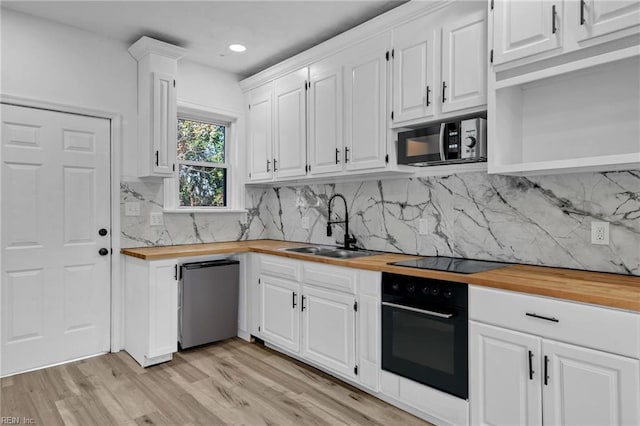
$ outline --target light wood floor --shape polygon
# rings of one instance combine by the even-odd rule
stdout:
[[[1,379],[0,416],[32,418],[37,425],[171,425],[262,424],[297,425],[348,424],[379,425],[429,425],[419,419],[323,373],[259,345],[233,339],[227,341],[175,354],[173,361],[145,369],[141,368],[124,352],[100,356],[81,361]]]

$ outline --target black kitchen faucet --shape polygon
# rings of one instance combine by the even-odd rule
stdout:
[[[349,223],[347,202],[344,196],[338,193],[337,193],[330,197],[328,204],[327,232],[327,236],[332,236],[332,225],[337,224],[344,223],[345,227],[344,240],[344,250],[350,250],[350,244],[356,243],[356,239],[349,236]],[[331,221],[332,203],[337,196],[342,199],[344,203],[345,211],[345,219],[342,221]]]

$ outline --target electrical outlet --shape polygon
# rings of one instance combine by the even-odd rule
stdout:
[[[158,212],[153,212],[151,213],[150,214],[150,226],[162,226],[163,224],[163,214]]]
[[[310,227],[310,220],[308,216],[304,216],[301,221],[301,225],[302,229],[308,230]]]
[[[419,219],[419,234],[422,235],[427,235],[428,233],[428,223],[426,218],[423,218]]]
[[[595,222],[591,222],[591,243],[599,245],[609,245],[609,223],[607,222],[593,221]]]
[[[140,214],[140,203],[138,202],[125,202],[125,216],[139,216]]]

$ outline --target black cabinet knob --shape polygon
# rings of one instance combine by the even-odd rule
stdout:
[[[98,252],[100,256],[105,256],[109,254],[109,250],[106,248],[101,248]]]
[[[101,236],[106,236],[108,234],[108,230],[105,228],[101,228],[100,230],[99,228],[98,234]]]

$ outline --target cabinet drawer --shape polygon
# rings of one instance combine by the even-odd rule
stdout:
[[[635,358],[640,358],[640,315],[612,309],[507,291],[486,288],[475,286],[469,286],[469,318],[474,320],[553,339]]]
[[[281,257],[266,255],[260,255],[259,269],[261,274],[265,274],[284,279],[287,279],[299,282],[301,278],[301,266],[302,262]]]
[[[319,263],[305,262],[303,269],[304,284],[340,291],[351,294],[355,294],[357,277],[357,270],[355,269],[321,264]]]

